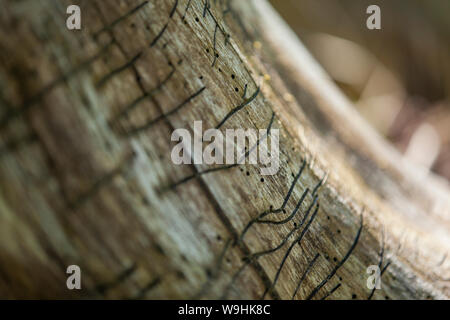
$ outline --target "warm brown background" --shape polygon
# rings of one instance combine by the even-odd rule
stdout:
[[[403,153],[407,150],[413,136],[419,137],[421,126],[428,123],[438,136],[427,136],[417,144],[414,152],[422,156],[428,152],[426,146],[430,140],[439,145],[438,155],[431,165],[432,170],[450,180],[450,10],[450,2],[441,0],[422,1],[418,0],[378,1],[364,0],[271,0],[272,5],[278,10],[336,82],[356,104],[362,115]],[[366,25],[366,8],[374,3],[381,8],[381,30],[367,30]]]

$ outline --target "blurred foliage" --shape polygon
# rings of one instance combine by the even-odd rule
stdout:
[[[397,147],[405,156],[450,180],[450,1],[446,0],[376,0],[271,0],[272,4],[279,12],[341,89],[345,92],[365,118]],[[369,30],[366,26],[367,6],[377,4],[381,10],[381,30]]]

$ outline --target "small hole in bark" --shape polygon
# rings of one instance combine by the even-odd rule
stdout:
[[[166,255],[162,247],[158,244],[154,244],[154,247],[156,250],[157,251],[162,255],[164,256]]]

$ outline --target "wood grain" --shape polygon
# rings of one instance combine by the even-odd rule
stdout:
[[[450,294],[449,229],[449,186],[433,176],[420,176],[356,114],[272,8],[264,1],[139,0],[89,1],[23,1],[1,0],[0,53],[0,296],[4,298],[118,298],[154,299],[167,298],[320,299],[375,299],[448,298]],[[174,165],[170,159],[172,131],[178,128],[192,129],[195,120],[202,120],[206,128],[280,129],[280,171],[274,176],[261,176],[258,166],[246,164],[237,166]],[[81,5],[83,30],[71,32],[65,28],[65,8],[70,4]],[[82,269],[82,290],[67,290],[65,268],[74,263]],[[366,268],[378,264],[382,272],[382,290],[368,290]]]

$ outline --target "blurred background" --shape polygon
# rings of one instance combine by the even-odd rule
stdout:
[[[275,8],[287,22],[335,82],[352,101],[364,118],[384,136],[406,157],[412,161],[450,180],[450,0],[388,0],[384,1],[354,0],[269,0]],[[366,12],[367,7],[374,4],[381,8],[381,30],[368,30],[365,22],[369,16]]]

